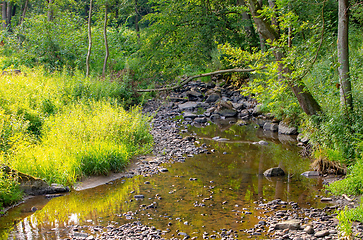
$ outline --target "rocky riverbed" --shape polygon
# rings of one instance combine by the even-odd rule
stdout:
[[[150,114],[154,115],[152,132],[155,143],[153,156],[139,156],[122,175],[129,178],[138,175],[148,176],[169,171],[165,166],[166,163],[184,162],[186,158],[191,157],[196,154],[213,154],[214,150],[205,145],[196,145],[196,138],[187,131],[188,125],[206,125],[210,122],[223,121],[243,125],[252,120],[266,131],[277,131],[284,136],[297,133],[297,129],[289,127],[277,121],[270,115],[262,115],[257,104],[253,99],[241,96],[239,92],[229,87],[219,87],[212,83],[207,84],[199,82],[191,82],[182,91],[172,93],[162,99],[148,101],[144,109],[145,114]],[[262,212],[261,216],[256,216],[260,221],[252,228],[238,231],[230,229],[221,229],[217,232],[204,232],[202,239],[241,239],[250,238],[285,239],[339,239],[340,235],[337,226],[336,211],[346,205],[352,206],[357,204],[357,199],[352,200],[348,198],[327,198],[323,196],[315,196],[322,201],[327,201],[333,204],[322,209],[308,208],[303,208],[294,202],[287,202],[277,199],[269,202],[263,199],[255,202],[253,208]],[[166,230],[161,230],[151,226],[146,226],[139,222],[131,222],[120,226],[110,225],[106,227],[88,225],[71,227],[68,239],[165,239]],[[363,224],[354,224],[353,232],[357,239],[362,239]],[[197,239],[183,232],[177,231],[170,239]],[[248,209],[241,209],[237,214],[244,215],[252,214]],[[308,139],[301,137],[300,145],[308,144]],[[151,204],[139,210],[158,207]],[[119,213],[129,215],[135,213]],[[134,198],[142,198],[142,195]]]

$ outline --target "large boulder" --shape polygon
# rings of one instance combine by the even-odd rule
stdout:
[[[297,132],[297,128],[293,127],[289,127],[286,123],[282,122],[280,122],[279,124],[278,133],[280,134],[291,135],[295,135],[299,132]]]
[[[269,177],[284,176],[285,174],[285,173],[283,169],[279,167],[274,167],[276,168],[272,168],[268,169],[263,173],[265,177]]]
[[[217,109],[216,113],[227,118],[232,117],[236,117],[238,113],[233,107],[232,103],[228,101],[223,101],[223,100],[217,103]]]

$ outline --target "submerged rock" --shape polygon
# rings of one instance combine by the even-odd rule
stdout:
[[[307,171],[305,172],[300,175],[307,177],[317,177],[321,174],[317,171]]]

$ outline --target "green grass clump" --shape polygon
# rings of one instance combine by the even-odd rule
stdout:
[[[358,195],[363,194],[363,160],[359,159],[350,169],[345,179],[338,181],[334,182],[327,187],[328,191],[329,189],[333,195],[339,195],[343,194],[354,195]]]
[[[149,133],[149,128],[148,119],[143,116],[139,108],[134,108],[127,112],[122,107],[118,106],[115,102],[111,103],[107,101],[91,101],[83,103],[73,104],[66,107],[59,113],[46,119],[41,132],[41,138],[39,144],[32,144],[31,141],[23,140],[16,143],[12,150],[13,154],[9,165],[18,170],[44,179],[49,182],[57,182],[68,185],[73,184],[76,180],[85,175],[106,174],[111,171],[119,171],[127,164],[130,157],[136,154],[144,153],[150,150],[152,137]]]
[[[338,227],[339,231],[340,239],[346,239],[348,240],[353,239],[352,225],[351,220],[348,213],[349,211],[346,206],[345,209],[339,212],[338,213],[337,218],[339,221]]]

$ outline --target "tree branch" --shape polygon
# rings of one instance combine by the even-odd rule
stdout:
[[[264,69],[266,67],[263,67],[259,69],[231,69],[221,70],[213,72],[196,75],[189,77],[188,77],[184,80],[178,84],[174,86],[164,87],[166,88],[150,89],[138,89],[137,92],[147,92],[164,91],[173,90],[181,87],[186,84],[192,80],[196,78],[210,76],[218,74],[228,73],[235,72],[252,72],[258,70]]]

